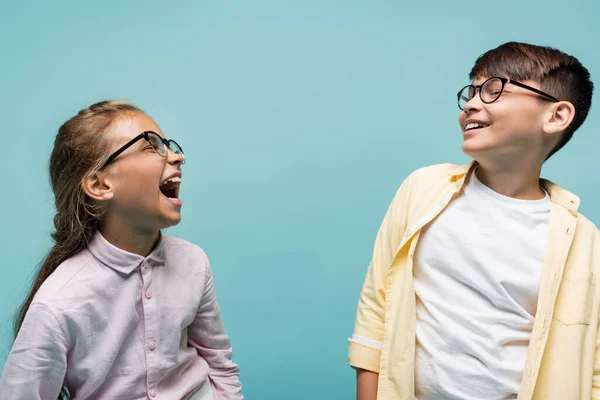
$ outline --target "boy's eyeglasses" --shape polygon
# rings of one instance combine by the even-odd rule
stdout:
[[[502,77],[493,77],[488,79],[481,84],[476,86],[472,85],[468,85],[461,89],[457,94],[458,102],[458,106],[460,110],[464,110],[464,106],[476,95],[477,89],[479,89],[479,94],[482,102],[487,104],[492,103],[500,97],[507,83],[509,83],[531,91],[545,98],[554,102],[559,102],[558,99],[537,89],[522,83]]]
[[[142,139],[145,139],[156,153],[163,157],[168,156],[168,149],[177,154],[184,154],[182,149],[173,139],[165,139],[155,132],[151,131],[146,131],[141,133],[113,153],[101,168],[102,169],[114,160],[119,155],[138,141]],[[185,159],[182,162],[183,165],[185,163]]]

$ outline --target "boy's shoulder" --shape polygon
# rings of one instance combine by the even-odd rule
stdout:
[[[600,246],[600,231],[596,225],[590,220],[585,216],[579,212],[577,214],[577,230],[581,232],[582,230],[586,232],[590,232],[593,237],[595,242]]]
[[[423,217],[425,212],[432,209],[433,204],[438,204],[446,198],[449,194],[456,190],[461,178],[466,176],[473,166],[473,162],[462,165],[448,163],[431,165],[414,170],[402,183],[398,189],[394,197],[390,206],[392,213],[400,215],[415,215]]]
[[[426,166],[413,171],[405,180],[401,187],[405,187],[412,193],[428,192],[433,193],[439,190],[445,190],[446,185],[453,185],[462,177],[468,174],[473,165],[473,161],[467,164],[461,164],[445,163]]]
[[[553,182],[547,179],[542,178],[541,181],[542,186],[549,194],[552,201],[567,210],[577,218],[577,229],[586,229],[596,235],[600,235],[600,232],[595,224],[581,213],[579,210],[581,202],[579,197],[573,193]]]
[[[463,176],[469,172],[473,166],[473,162],[463,164],[443,163],[426,166],[415,170],[411,173],[407,179],[433,179],[434,181],[441,180],[448,180],[454,176]]]

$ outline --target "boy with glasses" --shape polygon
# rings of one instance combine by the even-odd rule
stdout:
[[[597,228],[578,212],[579,198],[540,176],[543,162],[566,144],[586,118],[591,105],[593,86],[587,69],[576,59],[555,49],[512,42],[486,52],[476,62],[469,76],[473,83],[458,91],[459,120],[464,139],[461,149],[474,160],[466,166],[438,165],[417,170],[402,183],[381,225],[359,301],[354,333],[349,344],[349,362],[357,371],[358,400],[505,399],[600,399],[600,355],[597,351],[600,295],[596,277],[600,270],[600,234]]]

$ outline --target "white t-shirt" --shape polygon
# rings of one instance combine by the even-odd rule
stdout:
[[[548,226],[550,201],[548,194],[542,200],[518,200],[501,195],[486,187],[473,173],[464,190],[423,232],[415,253],[414,278],[417,318],[416,333],[415,382],[415,399],[422,400],[474,399],[479,400],[516,399],[523,371],[535,314]]]

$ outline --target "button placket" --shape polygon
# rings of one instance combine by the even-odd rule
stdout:
[[[543,325],[542,325],[545,330],[548,327],[549,323],[549,317],[547,316],[546,315],[543,319]]]
[[[148,393],[151,398],[157,397],[156,385],[158,381],[158,365],[159,355],[155,353],[158,346],[158,331],[157,308],[154,294],[152,290],[154,275],[152,267],[152,260],[145,260],[141,268],[142,289],[141,297],[142,301],[146,347],[146,361],[147,385]]]

